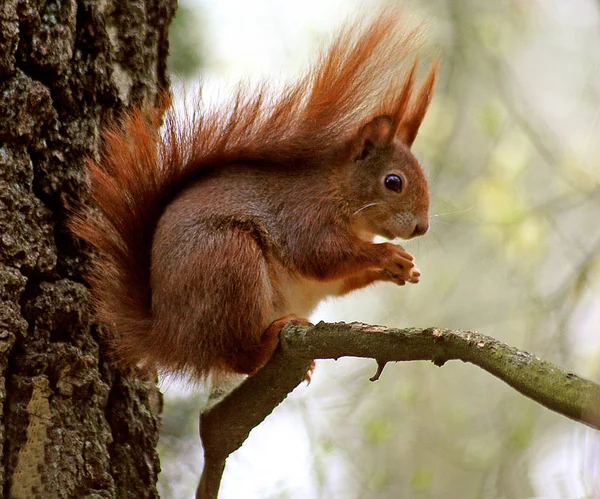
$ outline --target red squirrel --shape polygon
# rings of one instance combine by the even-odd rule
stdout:
[[[418,237],[428,230],[429,193],[426,177],[410,149],[427,110],[435,82],[437,62],[432,65],[419,89],[414,90],[416,61],[410,70],[403,67],[418,32],[402,33],[400,16],[387,10],[367,24],[350,23],[304,77],[276,92],[266,84],[253,91],[240,86],[228,104],[213,108],[199,101],[191,118],[184,118],[171,107],[132,111],[105,132],[101,159],[89,162],[93,210],[83,210],[71,221],[73,231],[97,250],[89,278],[99,317],[115,329],[114,348],[117,358],[129,365],[155,365],[166,372],[187,373],[200,380],[213,372],[254,373],[267,362],[277,345],[280,330],[288,322],[304,323],[312,309],[326,296],[342,295],[381,280],[401,285],[420,281],[412,256],[397,244],[371,242],[376,234],[389,239]]]

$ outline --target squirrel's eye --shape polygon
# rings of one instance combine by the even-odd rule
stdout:
[[[395,192],[399,192],[402,190],[403,184],[401,177],[395,174],[388,174],[384,180],[384,184],[386,188]]]

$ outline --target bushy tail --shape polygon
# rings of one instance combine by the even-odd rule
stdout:
[[[185,162],[180,142],[168,135],[169,125],[166,135],[158,135],[163,111],[170,103],[169,98],[162,98],[163,105],[151,111],[135,110],[125,115],[119,124],[114,124],[103,133],[104,141],[100,161],[88,160],[91,185],[91,203],[94,209],[82,209],[71,218],[70,227],[74,233],[91,245],[96,253],[88,276],[99,318],[113,327],[117,335],[112,343],[116,359],[130,365],[152,360],[152,329],[150,270],[150,259],[153,233],[158,220],[179,179],[182,166]],[[172,119],[168,112],[166,119]]]

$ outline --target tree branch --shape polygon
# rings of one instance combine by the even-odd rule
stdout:
[[[205,468],[197,493],[199,499],[216,498],[227,457],[242,445],[252,429],[263,421],[282,400],[303,380],[312,360],[350,356],[376,359],[379,367],[374,379],[378,379],[385,363],[392,361],[432,360],[438,367],[450,360],[460,360],[477,365],[505,382],[524,395],[552,410],[596,429],[600,429],[600,385],[579,377],[533,355],[516,349],[494,339],[476,332],[433,328],[423,329],[412,328],[398,329],[355,323],[349,324],[343,323],[327,324],[322,322],[313,327],[288,325],[281,331],[280,346],[271,360],[254,376],[249,378],[222,401],[200,417],[200,432],[205,454]]]

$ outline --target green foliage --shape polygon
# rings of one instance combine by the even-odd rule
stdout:
[[[197,73],[199,68],[203,65],[204,61],[203,55],[205,50],[203,34],[204,30],[204,24],[201,12],[198,7],[189,6],[184,3],[180,3],[173,21],[170,28],[170,50],[168,64],[170,73],[183,78],[190,77]]]
[[[490,101],[492,102],[485,103],[482,107],[479,115],[481,128],[486,137],[493,138],[499,135],[501,131],[501,126],[503,123],[505,118],[502,107],[496,102]]]
[[[392,437],[394,428],[391,421],[382,418],[374,417],[370,420],[365,422],[364,431],[366,443],[370,445],[376,445],[388,441]]]
[[[412,476],[411,482],[411,486],[414,492],[418,493],[422,493],[429,492],[432,486],[434,475],[434,471],[430,468],[422,467],[415,470]]]

